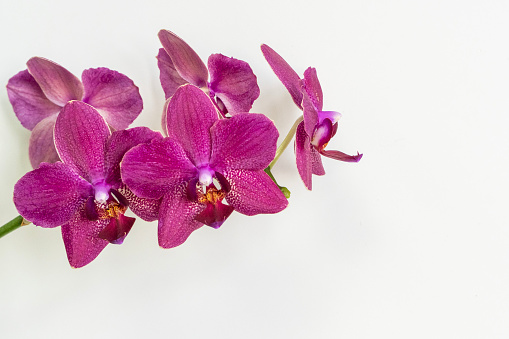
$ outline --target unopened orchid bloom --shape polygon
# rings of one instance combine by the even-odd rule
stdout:
[[[158,36],[164,48],[160,49],[157,58],[160,71],[160,81],[167,99],[171,97],[179,86],[188,83],[195,85],[207,93],[224,116],[227,112],[232,115],[249,112],[254,102],[258,97],[260,93],[256,77],[248,63],[234,58],[227,57],[221,54],[212,54],[208,60],[208,69],[194,50],[178,36],[167,30],[160,30]],[[165,123],[163,118],[163,129]]]
[[[215,106],[203,91],[191,84],[187,84],[178,88],[169,102],[167,110],[167,125],[168,137],[163,140],[137,146],[127,152],[121,164],[122,180],[137,196],[154,199],[162,198],[159,214],[159,245],[165,249],[181,245],[191,233],[205,224],[214,228],[219,228],[234,210],[246,215],[254,215],[262,213],[276,213],[282,211],[288,203],[284,195],[264,171],[275,155],[278,132],[271,120],[261,114],[247,113],[239,113],[230,118],[219,119]]]
[[[108,243],[121,244],[136,220],[125,215],[128,206],[141,218],[148,221],[156,220],[158,215],[159,201],[139,198],[126,188],[120,178],[120,161],[127,150],[141,143],[147,143],[154,139],[162,138],[161,134],[144,127],[135,128],[111,132],[104,118],[91,106],[81,101],[69,101],[56,118],[54,135],[56,149],[62,162],[42,163],[40,167],[28,173],[17,182],[14,189],[14,203],[20,214],[26,219],[39,226],[50,228],[60,226],[69,262],[72,267],[82,267],[95,259]]]
[[[115,130],[125,129],[132,123],[142,110],[143,104],[138,88],[128,77],[118,72],[104,68],[88,69],[83,72],[81,81],[66,69],[50,60],[38,57],[33,57],[27,63],[27,70],[21,71],[9,80],[7,86],[8,96],[16,115],[24,127],[32,131],[29,146],[29,157],[33,168],[37,168],[42,162],[55,162],[59,160],[53,141],[53,128],[58,115],[66,103],[72,100],[80,100],[94,106],[105,119],[109,126]]]
[[[310,67],[304,72],[304,76],[302,80],[283,58],[267,45],[262,45],[261,49],[267,61],[277,76],[289,92],[296,105],[303,111],[303,121],[297,126],[295,144],[296,162],[299,173],[306,187],[310,190],[312,189],[312,174],[319,175],[324,175],[325,171],[322,164],[321,155],[334,159],[347,162],[357,162],[361,160],[362,154],[351,156],[336,150],[324,150],[330,140],[337,133],[338,121],[341,116],[340,112],[328,111],[323,111],[323,93],[315,69]]]

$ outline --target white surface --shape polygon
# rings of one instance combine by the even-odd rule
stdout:
[[[114,337],[231,338],[509,338],[509,225],[507,216],[509,95],[508,1],[436,1],[428,2],[386,1],[275,1],[115,1],[0,1],[0,83],[6,84],[31,56],[43,56],[55,61],[79,76],[84,68],[105,66],[129,75],[140,88],[146,107],[135,124],[158,129],[163,101],[155,58],[159,45],[156,34],[161,27],[172,30],[185,39],[204,59],[216,52],[248,61],[257,75],[262,93],[253,110],[270,116],[284,135],[299,113],[287,93],[264,60],[258,46],[265,42],[279,52],[300,74],[309,66],[316,67],[324,91],[325,109],[343,112],[338,134],[328,148],[365,154],[359,165],[324,160],[327,176],[313,178],[314,190],[307,192],[298,178],[291,149],[280,159],[274,174],[293,191],[288,209],[278,215],[249,217],[235,213],[218,231],[206,227],[194,233],[184,245],[168,251],[157,247],[156,224],[138,221],[123,246],[108,246],[93,263],[79,270],[69,269],[59,229],[23,228],[0,240],[0,338],[110,338]],[[1,183],[0,206],[1,224],[17,215],[11,199],[14,183],[30,169],[27,157],[28,131],[18,124],[4,90],[0,92]]]

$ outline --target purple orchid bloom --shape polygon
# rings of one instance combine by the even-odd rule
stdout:
[[[247,113],[239,113],[230,118],[219,119],[215,106],[204,92],[194,85],[188,84],[178,88],[169,102],[167,112],[167,138],[135,147],[126,153],[121,165],[122,179],[133,192],[141,197],[156,199],[162,198],[159,214],[159,245],[164,248],[171,248],[182,244],[191,233],[205,224],[218,229],[234,210],[246,215],[254,215],[262,213],[276,213],[282,211],[288,203],[284,195],[264,171],[275,155],[278,132],[271,120],[261,114]]]
[[[361,160],[362,154],[351,156],[336,150],[324,150],[332,137],[337,133],[338,121],[341,116],[340,112],[328,111],[323,111],[323,93],[315,69],[310,67],[304,73],[304,78],[300,79],[298,75],[281,56],[265,44],[260,47],[265,58],[277,76],[288,90],[294,102],[303,112],[303,121],[297,126],[295,144],[296,162],[299,173],[306,187],[310,190],[312,189],[312,174],[324,176],[325,172],[320,155],[346,162],[357,162]]]
[[[81,101],[71,101],[65,105],[56,119],[54,132],[56,149],[62,162],[42,163],[40,167],[24,175],[16,184],[14,190],[14,203],[19,213],[26,219],[39,226],[52,228],[60,225],[69,263],[73,268],[82,267],[95,259],[108,243],[121,244],[129,232],[135,219],[124,215],[128,206],[141,218],[148,221],[156,220],[158,215],[159,201],[140,198],[136,196],[122,183],[120,175],[120,162],[124,154],[133,146],[153,140],[162,139],[162,135],[147,128],[141,127],[111,132],[104,118],[91,106]]]
[[[59,160],[53,141],[53,128],[58,115],[64,105],[71,100],[80,100],[95,107],[114,130],[125,129],[132,123],[142,110],[143,104],[138,88],[127,76],[106,68],[86,69],[82,74],[82,81],[60,65],[44,58],[34,57],[27,62],[28,69],[20,72],[9,80],[7,86],[8,96],[16,115],[24,127],[32,131],[29,146],[29,157],[33,168],[37,168],[42,162],[55,162]]]
[[[208,69],[193,49],[178,36],[167,30],[160,30],[158,36],[164,48],[160,49],[157,58],[160,71],[160,81],[167,100],[171,97],[179,86],[188,83],[195,85],[206,92],[224,116],[228,113],[233,114],[249,112],[254,102],[258,97],[260,93],[256,77],[248,63],[219,54],[212,54],[208,60]],[[166,124],[163,117],[163,130]]]

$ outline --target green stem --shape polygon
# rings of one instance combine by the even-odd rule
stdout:
[[[294,136],[297,128],[299,124],[303,121],[303,116],[300,116],[294,123],[287,135],[283,141],[279,146],[277,149],[275,157],[272,162],[268,165],[269,170],[273,168],[276,163],[281,155],[290,143]]]
[[[0,238],[15,230],[24,225],[26,225],[22,216],[17,216],[17,217],[8,222],[4,225],[0,227]]]

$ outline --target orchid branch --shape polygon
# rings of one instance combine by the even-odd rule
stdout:
[[[303,116],[300,116],[294,123],[283,141],[279,146],[276,151],[276,154],[272,162],[269,164],[268,169],[271,170],[274,166],[278,160],[281,155],[285,150],[290,143],[294,136],[298,125],[303,121]]]
[[[22,226],[29,224],[29,222],[25,221],[23,217],[20,215],[13,219],[2,226],[0,228],[0,238],[17,229]]]

